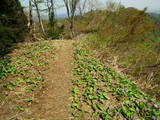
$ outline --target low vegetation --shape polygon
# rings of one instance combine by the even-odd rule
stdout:
[[[122,75],[119,74],[112,69],[106,66],[97,59],[94,57],[83,48],[79,47],[77,47],[75,51],[75,66],[76,64],[75,72],[74,76],[75,75],[77,79],[73,80],[73,83],[74,87],[72,90],[72,98],[73,96],[72,107],[73,111],[72,112],[73,115],[75,120],[86,119],[101,119],[106,120],[111,119],[118,120],[122,119],[133,120],[149,120],[153,119],[157,120],[160,119],[160,106],[156,101],[156,100],[149,97],[136,86],[135,83]]]
[[[147,13],[147,8],[140,10],[131,7],[127,8],[119,3],[108,1],[105,6],[97,0],[61,0],[62,6],[58,4],[53,0],[28,0],[29,7],[26,9],[22,7],[19,0],[1,0],[0,5],[0,120],[24,119],[22,117],[33,119],[41,119],[41,115],[48,119],[53,119],[63,116],[59,119],[68,119],[62,117],[69,117],[67,112],[70,107],[69,103],[70,99],[66,93],[72,96],[71,111],[74,120],[133,120],[160,120],[160,115],[160,89],[160,28],[159,15],[154,13]],[[67,63],[72,62],[72,45],[67,43],[72,41],[54,41],[54,39],[68,39],[77,40],[75,45],[74,56],[74,76],[72,82],[73,86],[71,94],[67,93],[71,86],[69,82],[71,83],[72,73],[70,69],[65,69],[65,67],[73,67]],[[62,7],[66,8],[67,18],[59,20],[56,17],[56,10]],[[55,48],[53,43],[55,42],[57,57],[53,64]],[[48,15],[48,20],[43,20],[43,12]],[[50,74],[45,74],[49,67],[53,67],[49,72]],[[34,21],[34,11],[37,15],[37,20]],[[47,84],[44,84],[45,78],[48,79]],[[59,75],[60,72],[68,76]],[[54,107],[58,108],[53,113]],[[58,94],[52,95],[53,91]],[[39,103],[38,98],[43,100]],[[38,108],[33,105],[37,103]],[[64,81],[64,86],[60,84]],[[67,77],[63,80],[60,78]],[[57,65],[55,69],[53,65]],[[43,97],[39,97],[41,93]],[[62,104],[66,104],[62,108]],[[25,117],[25,112],[28,113]],[[62,81],[55,81],[59,79]],[[31,108],[36,109],[32,111]],[[57,104],[60,108],[56,106]]]
[[[131,76],[140,86],[143,90],[152,96],[158,98],[160,93],[159,89],[160,67],[159,68],[160,60],[159,53],[160,35],[159,33],[160,27],[150,16],[146,11],[146,9],[140,11],[134,8],[125,8],[122,6],[117,7],[113,7],[111,11],[105,10],[98,10],[87,13],[81,18],[77,17],[75,25],[75,30],[79,33],[87,33],[87,39],[82,42],[87,43],[87,49],[90,49],[91,52],[95,53],[97,57],[101,58],[104,63],[108,63],[113,67],[118,66],[119,70],[124,73]]]
[[[40,42],[22,44],[18,45],[14,51],[6,56],[1,58],[0,61],[0,77],[1,81],[0,90],[0,108],[1,108],[0,112],[0,116],[3,114],[2,118],[0,117],[0,119],[6,118],[4,115],[9,115],[7,116],[13,115],[14,117],[15,112],[21,111],[25,111],[27,108],[31,106],[33,102],[36,102],[36,95],[43,87],[43,82],[45,78],[43,76],[45,70],[49,68],[49,61],[50,59],[54,59],[54,47],[51,41],[44,41]]]

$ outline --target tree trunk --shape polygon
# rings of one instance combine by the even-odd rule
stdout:
[[[29,17],[28,22],[29,34],[29,38],[31,42],[33,38],[33,30],[32,32],[33,26],[33,22],[32,9],[32,4],[31,0],[29,0]]]
[[[43,33],[44,35],[45,33],[43,25],[40,14],[38,6],[38,3],[34,0],[35,5],[38,18],[41,29]]]
[[[67,12],[67,15],[69,19],[70,17],[70,12],[69,7],[69,3],[64,1],[65,3],[66,8]]]
[[[51,26],[52,24],[54,28],[55,23],[55,19],[54,6],[53,0],[51,0]]]
[[[74,17],[73,15],[70,19],[70,24],[71,36],[72,38],[74,35],[74,29],[73,31],[74,25],[73,27],[74,23]]]
[[[75,36],[74,35],[74,30],[73,32],[74,24],[74,20],[75,14],[77,7],[78,4],[80,0],[70,0],[72,1],[67,0],[63,0],[67,11],[68,19],[69,23],[70,23],[71,37]]]
[[[29,26],[32,26],[33,25],[33,21],[32,10],[32,4],[31,0],[29,0]]]
[[[48,13],[48,18],[50,22],[51,20],[51,8],[49,4],[49,0],[47,0]]]

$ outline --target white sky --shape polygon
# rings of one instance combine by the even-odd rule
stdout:
[[[157,11],[155,12],[159,11],[160,13],[160,0],[115,0],[113,1],[120,2],[127,7],[135,7],[139,9],[145,9],[143,8],[148,7],[148,10],[151,11]]]
[[[116,2],[121,2],[122,5],[125,5],[125,7],[134,7],[140,9],[145,9],[143,8],[148,7],[148,11],[153,12],[159,12],[160,14],[160,0],[112,0]],[[61,14],[66,13],[66,12],[65,8],[61,8],[57,10],[57,14]],[[28,6],[28,0],[20,0],[23,6]],[[62,4],[63,3],[62,0],[56,0],[58,4]],[[105,3],[107,0],[98,0],[101,2]]]

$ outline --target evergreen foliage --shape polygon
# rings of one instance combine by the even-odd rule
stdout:
[[[10,46],[14,43],[16,43],[20,41],[23,41],[24,38],[23,38],[26,31],[27,25],[27,19],[23,11],[23,9],[19,1],[20,0],[1,0],[0,3],[0,45],[1,51],[5,48]]]

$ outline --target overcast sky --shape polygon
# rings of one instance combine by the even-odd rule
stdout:
[[[135,7],[139,9],[145,9],[143,8],[148,7],[148,10],[151,11],[157,11],[155,12],[159,11],[160,13],[160,0],[115,0],[113,1],[120,2],[127,7]]]
[[[148,7],[148,11],[151,12],[159,12],[160,14],[160,0],[112,0],[116,2],[121,2],[122,5],[125,5],[125,7],[134,7],[140,9],[145,9],[143,8]],[[57,14],[61,14],[66,13],[66,12],[65,8],[61,8],[57,10]],[[28,6],[28,0],[20,0],[23,6]],[[57,0],[59,4],[62,4],[62,0]],[[98,0],[104,3],[108,0]]]

